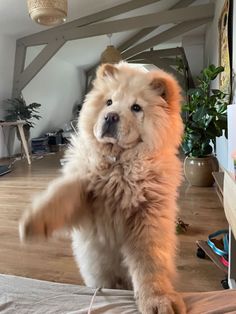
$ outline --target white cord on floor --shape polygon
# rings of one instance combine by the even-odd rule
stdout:
[[[92,312],[91,313],[92,309],[92,308],[97,292],[102,288],[97,288],[94,293],[92,297],[88,311],[88,313],[86,314],[91,314]]]
[[[10,163],[8,167],[9,169],[12,168],[12,167],[17,160],[17,158],[14,158],[14,159],[10,161]]]

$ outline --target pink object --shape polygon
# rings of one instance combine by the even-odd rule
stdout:
[[[222,255],[220,259],[221,261],[221,263],[227,267],[229,266],[229,263]]]

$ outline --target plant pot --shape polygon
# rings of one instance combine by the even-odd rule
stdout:
[[[192,186],[207,187],[212,186],[214,182],[214,179],[212,175],[212,172],[217,171],[219,170],[219,166],[217,158],[214,156],[208,156],[200,158],[194,157],[186,157],[184,161],[184,170],[185,176],[187,180]]]

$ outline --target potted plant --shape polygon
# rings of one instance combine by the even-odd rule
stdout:
[[[41,106],[41,104],[36,103],[32,103],[28,105],[27,106],[25,101],[22,96],[21,98],[19,98],[9,99],[5,101],[8,107],[6,111],[7,111],[7,115],[5,116],[5,120],[8,121],[12,121],[23,120],[27,122],[24,126],[24,131],[26,139],[27,140],[29,139],[30,133],[30,128],[34,126],[36,124],[31,120],[36,119],[38,120],[42,117],[38,114],[39,112],[38,110]],[[20,138],[18,132],[17,133],[18,138]]]
[[[218,89],[211,89],[211,83],[218,75],[220,73],[224,71],[224,67],[216,67],[213,65],[210,66],[202,70],[198,80],[199,84],[196,88],[188,90],[188,102],[183,107],[184,119],[185,127],[182,147],[186,156],[184,163],[184,169],[185,175],[190,184],[197,186],[211,186],[214,182],[212,174],[213,171],[218,171],[218,162],[216,158],[213,154],[213,145],[215,148],[216,142],[216,137],[222,136],[223,130],[227,131],[227,113],[228,95]]]

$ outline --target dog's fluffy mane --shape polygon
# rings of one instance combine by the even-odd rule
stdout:
[[[81,165],[78,164],[84,159],[75,157],[83,154],[86,159],[90,157],[91,167],[99,167],[100,164],[104,165],[104,156],[108,155],[115,156],[122,153],[127,161],[127,158],[133,160],[137,154],[141,156],[151,158],[151,156],[156,159],[155,155],[161,156],[165,159],[164,155],[175,155],[181,141],[183,128],[180,113],[180,109],[181,93],[180,88],[173,76],[161,70],[152,71],[149,73],[142,69],[137,67],[130,67],[126,62],[121,62],[116,65],[105,64],[99,67],[93,84],[93,88],[87,96],[83,105],[78,123],[79,136],[74,137],[72,141],[72,148],[67,152],[67,157],[73,164],[77,162],[79,167],[88,167],[88,163]],[[121,91],[131,90],[133,94],[139,94],[149,103],[147,114],[148,115],[145,127],[145,134],[143,134],[142,142],[134,148],[126,151],[116,145],[99,143],[95,137],[93,131],[95,121],[104,102],[111,91],[123,90]]]

